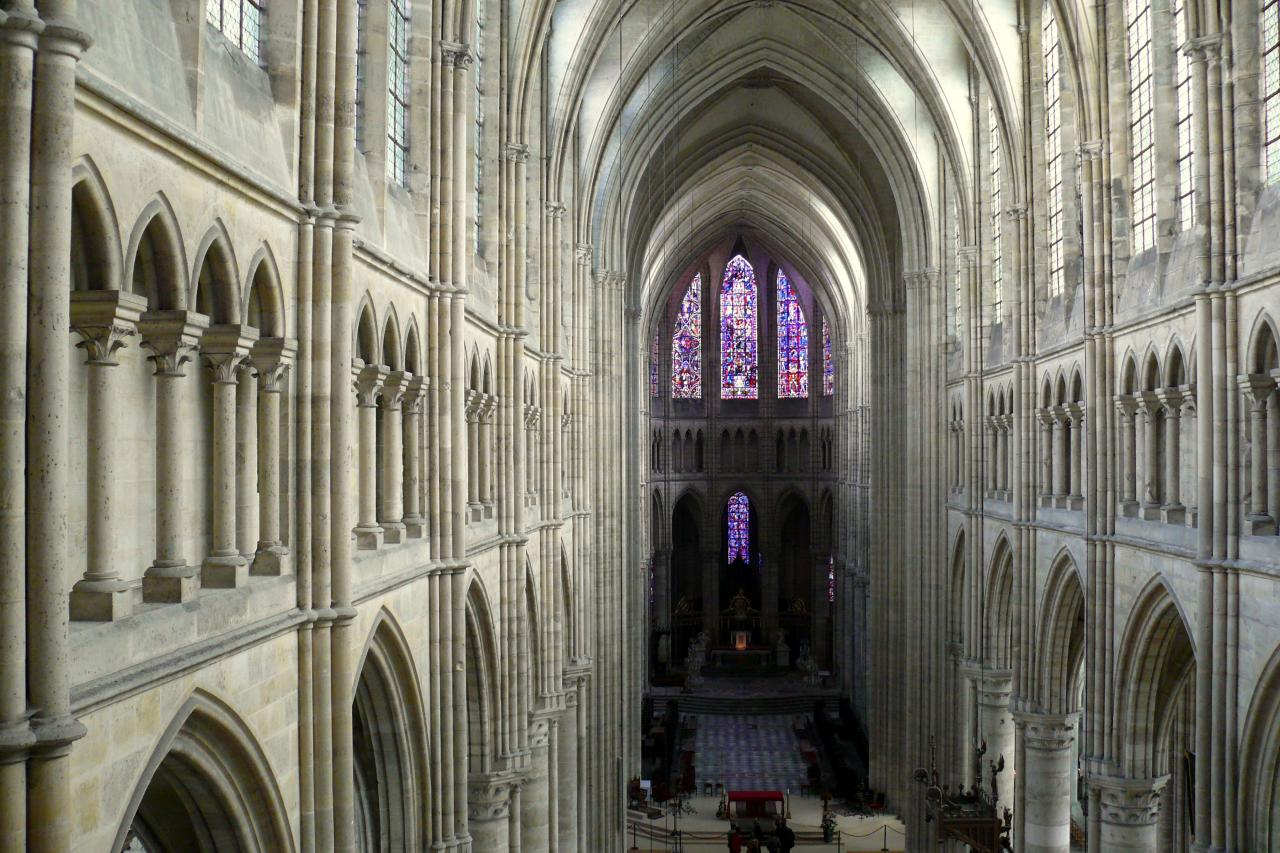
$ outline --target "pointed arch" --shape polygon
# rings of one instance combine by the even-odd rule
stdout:
[[[286,337],[286,309],[277,262],[268,243],[263,242],[249,262],[249,274],[244,305],[243,323],[259,330],[263,337]]]
[[[1140,590],[1123,633],[1117,659],[1122,664],[1115,683],[1123,686],[1119,696],[1117,712],[1121,769],[1134,778],[1154,778],[1170,773],[1170,758],[1163,746],[1163,734],[1180,690],[1193,685],[1195,666],[1195,646],[1184,611],[1172,590],[1161,576],[1156,575]]]
[[[382,344],[382,363],[389,369],[393,371],[399,371],[403,369],[403,362],[399,322],[394,303],[387,307],[386,315],[384,318],[381,338]]]
[[[193,853],[254,853],[268,849],[290,853],[295,849],[286,809],[268,758],[246,723],[226,703],[202,689],[196,689],[179,709],[160,738],[135,785],[111,848],[114,853],[122,852],[131,835],[137,834],[149,850],[189,850]]]
[[[1280,847],[1280,648],[1276,648],[1261,672],[1243,722],[1240,752],[1241,760],[1241,813],[1245,836],[1240,849],[1257,850],[1274,850]]]
[[[405,336],[404,353],[404,369],[415,376],[421,376],[423,373],[422,369],[423,359],[421,351],[421,345],[416,315],[411,315]],[[473,363],[477,357],[473,347]]]
[[[1280,368],[1280,333],[1277,329],[1275,321],[1266,311],[1259,313],[1255,320],[1250,336],[1247,351],[1247,368],[1250,373],[1259,373]]]
[[[95,290],[119,290],[123,287],[120,261],[121,243],[118,222],[110,196],[101,174],[90,157],[84,157],[73,166],[71,209],[71,288],[78,291]]]
[[[355,357],[361,359],[366,366],[375,366],[382,363],[380,344],[380,339],[376,332],[377,326],[371,298],[367,292],[362,298],[357,313],[356,327],[354,331],[355,346],[354,351]]]
[[[1136,394],[1139,390],[1139,378],[1136,354],[1131,350],[1125,354],[1123,359],[1119,386],[1123,394],[1130,395]]]
[[[1011,668],[1013,664],[1012,651],[1013,600],[1013,554],[1006,532],[1001,530],[995,546],[989,569],[985,593],[986,603],[984,610],[987,615],[985,646],[985,658],[988,665],[1001,669]]]
[[[495,767],[498,756],[497,661],[497,642],[492,613],[482,580],[474,573],[468,588],[466,606],[466,706],[468,739],[467,750],[470,773],[491,772]]]
[[[722,399],[758,399],[758,290],[754,269],[745,256],[739,253],[734,255],[726,264],[721,284],[719,297],[721,374],[720,389]]]
[[[1189,379],[1189,364],[1181,342],[1175,334],[1170,340],[1168,350],[1165,357],[1164,382],[1165,387],[1179,387],[1187,384]]]
[[[948,641],[962,648],[966,640],[966,628],[969,623],[970,596],[968,592],[967,569],[967,562],[965,546],[965,529],[962,525],[957,532],[951,547],[950,600]]]
[[[188,307],[186,283],[189,275],[184,243],[176,215],[166,195],[162,191],[143,208],[129,237],[123,279],[132,292],[146,296],[151,310],[184,310]]]
[[[353,690],[353,740],[357,803],[357,833],[361,849],[382,851],[421,849],[430,832],[428,718],[412,649],[395,617],[384,607],[377,614],[362,651]]]
[[[1083,586],[1075,559],[1064,547],[1054,560],[1040,608],[1041,626],[1037,648],[1039,656],[1038,677],[1039,701],[1049,714],[1067,714],[1077,710],[1077,689],[1082,672],[1085,634]]]
[[[196,310],[210,316],[214,324],[231,324],[239,322],[242,316],[239,304],[239,275],[227,228],[218,218],[203,236],[194,257],[194,277],[190,286],[189,305],[194,305]]]
[[[1160,389],[1162,373],[1159,358],[1153,345],[1148,348],[1143,365],[1142,382],[1142,391],[1154,391]]]

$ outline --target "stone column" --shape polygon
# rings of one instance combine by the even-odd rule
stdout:
[[[523,785],[520,814],[522,847],[530,851],[546,851],[550,844],[550,835],[548,801],[549,720],[539,713],[529,724],[530,768]],[[536,638],[531,638],[531,642],[537,642]]]
[[[132,613],[133,593],[119,573],[117,539],[122,520],[118,513],[126,495],[117,482],[117,463],[121,452],[119,421],[123,408],[118,383],[116,351],[125,345],[125,338],[136,334],[136,324],[146,306],[145,298],[123,291],[82,291],[72,294],[71,317],[72,329],[82,338],[78,346],[86,352],[89,367],[87,435],[88,457],[86,472],[88,499],[86,508],[88,549],[85,576],[71,589],[70,614],[73,620],[112,621],[126,617]]]
[[[577,801],[579,790],[578,763],[578,748],[579,732],[577,719],[579,712],[577,691],[572,688],[570,680],[566,680],[566,707],[560,719],[560,729],[557,746],[558,852],[560,853],[578,853],[577,825],[578,821]]]
[[[1100,849],[1109,853],[1156,853],[1158,841],[1158,821],[1160,805],[1160,793],[1167,782],[1168,776],[1155,779],[1101,778],[1091,779],[1091,786],[1098,788],[1100,795]]]
[[[496,774],[473,774],[469,783],[468,798],[468,824],[471,837],[471,849],[476,853],[483,851],[503,853],[509,849],[510,841],[509,827],[511,798],[510,781],[507,777]]]
[[[1165,522],[1180,523],[1185,519],[1185,508],[1181,501],[1180,481],[1181,477],[1181,453],[1180,446],[1182,393],[1177,388],[1167,388],[1158,393],[1158,398],[1165,408],[1164,501],[1162,511]]]
[[[482,504],[486,506],[486,512],[490,512],[494,502],[492,464],[491,460],[494,456],[492,435],[493,417],[497,407],[497,399],[490,395],[485,395],[484,406],[480,414],[479,437],[480,453],[479,457],[480,499]]]
[[[201,577],[202,586],[212,588],[234,588],[243,584],[248,576],[247,562],[238,549],[236,527],[236,500],[237,376],[258,336],[255,330],[235,325],[212,326],[205,334],[202,347],[205,361],[212,371],[213,392],[212,455],[213,462],[211,474],[212,502],[212,550],[203,563]]]
[[[1053,418],[1051,409],[1045,408],[1038,411],[1037,418],[1041,425],[1040,448],[1041,474],[1041,487],[1040,494],[1041,506],[1052,506],[1053,484]]]
[[[377,520],[376,479],[377,456],[376,441],[376,417],[377,399],[381,392],[383,373],[377,365],[356,367],[356,391],[359,410],[358,440],[359,500],[359,513],[355,530],[358,548],[362,550],[375,550],[381,547],[383,540],[383,531]]]
[[[1280,528],[1280,369],[1272,371],[1273,382],[1275,387],[1269,397],[1267,420],[1267,444],[1269,461],[1267,465],[1268,501],[1269,512],[1276,528]]]
[[[1240,382],[1250,406],[1249,421],[1250,451],[1250,494],[1249,511],[1246,517],[1246,530],[1253,535],[1270,535],[1276,532],[1276,515],[1280,507],[1268,506],[1268,401],[1273,395],[1274,385],[1270,377],[1264,374],[1241,377]]]
[[[1145,439],[1144,478],[1144,497],[1142,501],[1143,517],[1152,520],[1158,519],[1160,505],[1158,436],[1157,431],[1156,416],[1161,407],[1154,393],[1142,393],[1138,405],[1144,417]]]
[[[1052,432],[1054,477],[1053,478],[1053,492],[1056,505],[1065,506],[1064,500],[1068,490],[1068,453],[1066,444],[1067,430],[1067,415],[1063,407],[1053,407],[1052,414],[1053,419]]]
[[[466,405],[465,416],[467,428],[468,485],[467,490],[468,512],[471,517],[476,517],[480,508],[480,477],[479,473],[480,459],[482,454],[479,421],[479,415],[482,404],[482,393],[469,388],[466,393]]]
[[[241,555],[249,562],[255,557],[258,537],[259,494],[258,473],[258,403],[257,380],[250,363],[246,361],[237,378],[236,411],[236,519],[237,547]]]
[[[258,406],[257,441],[259,508],[258,540],[250,574],[271,576],[285,573],[289,551],[283,544],[281,534],[281,505],[280,448],[282,395],[293,349],[280,337],[259,340],[252,350],[250,360],[257,377],[259,397]]]
[[[1024,800],[1021,807],[1024,849],[1027,853],[1069,853],[1072,792],[1075,775],[1072,760],[1076,717],[1071,715],[1025,714],[1018,717],[1024,728],[1025,766],[1019,775],[1023,782]]]
[[[425,534],[426,522],[422,515],[421,450],[422,433],[421,428],[421,419],[425,381],[423,377],[419,376],[414,378],[406,385],[403,406],[404,466],[405,473],[404,486],[404,516],[405,534],[407,538],[421,539]]]
[[[1114,399],[1119,417],[1121,434],[1120,449],[1123,459],[1120,487],[1121,511],[1124,515],[1135,515],[1137,509],[1136,486],[1136,418],[1137,406],[1133,397],[1126,395],[1119,395]]]
[[[1082,405],[1071,403],[1067,407],[1069,417],[1070,443],[1067,504],[1069,509],[1078,510],[1083,508],[1083,443],[1085,414]]]
[[[509,817],[508,821],[509,833],[509,853],[521,853],[523,848],[521,831],[522,827],[523,801],[520,781],[511,783],[509,790]]]
[[[379,522],[384,532],[384,541],[388,544],[397,544],[403,541],[405,526],[402,520],[403,474],[404,459],[402,435],[403,417],[401,409],[405,385],[412,377],[403,371],[391,371],[384,379],[381,397],[384,413],[382,425],[383,433],[383,486],[380,502]]]
[[[979,694],[978,707],[980,736],[987,744],[987,760],[998,762],[1003,755],[1006,770],[1002,775],[999,803],[1001,808],[1013,808],[1012,787],[1011,781],[1014,777],[1015,753],[1015,725],[1008,705],[1012,691],[1012,670],[982,670],[978,688]]]
[[[186,311],[161,311],[144,314],[138,326],[143,338],[141,345],[152,352],[156,381],[156,557],[143,577],[143,601],[147,603],[180,603],[193,599],[199,588],[197,567],[188,564],[183,553],[184,515],[187,508],[184,485],[183,423],[181,393],[185,365],[196,353],[201,333],[209,325],[206,316]]]

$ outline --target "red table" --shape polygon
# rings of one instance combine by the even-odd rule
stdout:
[[[732,803],[741,802],[746,805],[746,817],[764,817],[766,804],[773,802],[784,803],[784,795],[781,791],[771,790],[748,790],[736,791],[732,790],[727,793],[728,802],[732,813]]]

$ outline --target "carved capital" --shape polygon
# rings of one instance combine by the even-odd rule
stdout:
[[[586,265],[591,262],[593,255],[593,246],[588,243],[579,243],[575,245],[575,258],[578,263]]]
[[[381,397],[384,406],[391,411],[399,411],[403,400],[407,383],[412,380],[412,374],[404,371],[388,371],[384,375]]]
[[[510,777],[486,774],[471,776],[468,783],[468,815],[471,821],[489,821],[507,818],[510,812],[510,803],[512,795],[516,789]]]
[[[441,53],[441,62],[443,66],[456,68],[464,70],[470,67],[474,61],[474,56],[468,44],[443,40],[439,42]]]
[[[1104,823],[1125,826],[1152,826],[1158,819],[1160,794],[1168,780],[1166,776],[1152,779],[1135,779],[1108,777],[1092,777],[1089,784],[1100,791],[1101,818]]]
[[[1104,150],[1102,140],[1089,140],[1079,144],[1078,148],[1081,159],[1087,161],[1101,159]]]
[[[1115,395],[1114,402],[1117,412],[1126,417],[1132,417],[1136,414],[1138,403],[1134,395]]]
[[[292,343],[282,338],[262,338],[254,344],[250,354],[250,363],[259,382],[259,389],[265,393],[280,393],[283,389],[284,379],[290,368],[295,348]]]
[[[485,406],[485,395],[481,392],[469,388],[465,393],[465,401],[464,416],[467,423],[478,423]]]
[[[404,395],[402,407],[406,413],[417,414],[421,413],[425,396],[424,392],[427,386],[425,377],[408,374],[410,377],[404,385]]]
[[[1026,713],[1015,715],[1015,719],[1022,724],[1025,743],[1028,749],[1044,751],[1059,751],[1069,749],[1073,746],[1076,726],[1076,716],[1072,714],[1063,715]]]
[[[1238,377],[1238,382],[1246,398],[1254,410],[1264,410],[1271,395],[1276,390],[1276,383],[1269,374],[1265,373],[1242,375]]]
[[[527,429],[532,429],[536,428],[540,420],[541,408],[530,405],[524,406],[524,424]]]
[[[82,338],[77,346],[85,351],[90,365],[116,366],[115,353],[125,345],[125,339],[137,333],[136,325],[146,307],[146,299],[124,291],[77,291],[72,294],[71,311],[71,329]]]
[[[357,398],[357,405],[363,408],[370,408],[375,407],[382,390],[382,385],[386,372],[378,365],[366,365],[362,365],[354,370],[355,376],[354,386]]]
[[[202,339],[202,349],[206,365],[212,369],[215,383],[223,384],[236,382],[238,372],[243,366],[258,338],[258,333],[255,329],[235,324],[222,324],[209,327]]]
[[[545,204],[545,210],[553,219],[558,220],[562,219],[566,211],[566,206],[562,203],[558,201],[547,201]]]
[[[144,313],[137,326],[142,336],[141,346],[151,352],[150,359],[155,366],[155,376],[178,377],[185,376],[184,366],[194,357],[198,349],[202,333],[208,328],[209,320],[205,315],[186,311],[159,311]]]
[[[529,145],[521,143],[507,143],[504,149],[504,156],[510,161],[519,164],[528,162],[529,153]]]

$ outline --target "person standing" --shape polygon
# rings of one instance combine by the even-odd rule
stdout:
[[[728,846],[730,853],[742,853],[744,839],[736,824],[731,824],[731,828],[728,834]]]
[[[785,819],[780,819],[775,829],[775,835],[778,840],[780,853],[789,853],[795,847],[795,834],[786,824]]]

